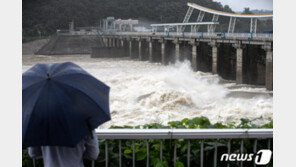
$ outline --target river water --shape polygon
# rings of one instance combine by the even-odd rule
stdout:
[[[112,125],[116,125],[120,126],[125,125],[141,125],[149,123],[157,123],[166,124],[170,121],[181,120],[184,118],[193,118],[199,116],[204,116],[209,118],[212,123],[221,122],[239,122],[240,118],[248,118],[257,124],[263,124],[267,122],[269,118],[273,119],[273,101],[272,92],[268,91],[263,87],[246,85],[237,85],[230,81],[225,81],[218,76],[210,73],[197,72],[193,72],[188,61],[176,63],[172,65],[164,66],[158,63],[150,63],[146,61],[138,61],[127,58],[90,58],[90,55],[75,55],[53,56],[31,55],[23,55],[23,72],[37,63],[49,63],[70,61],[77,64],[106,84],[111,87],[110,96],[110,108],[112,120],[99,127],[102,128],[107,128]]]

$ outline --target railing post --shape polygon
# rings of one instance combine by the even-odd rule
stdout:
[[[108,140],[105,140],[105,166],[108,167]]]
[[[173,161],[175,164],[177,157],[177,145],[175,140],[174,145],[174,157]]]
[[[257,152],[257,139],[255,139],[254,142],[253,151],[255,155]],[[253,167],[256,167],[256,164],[254,159],[253,162]]]
[[[231,139],[228,139],[227,145],[228,149],[228,155],[230,155],[231,151]],[[227,166],[227,167],[231,166],[230,165],[228,161]]]
[[[242,138],[241,143],[241,154],[245,153],[244,152],[244,140]],[[241,161],[240,166],[243,167],[243,161]]]
[[[203,163],[204,155],[203,157],[204,153],[204,140],[201,140],[201,144],[200,153],[200,167],[203,167]]]
[[[150,141],[146,140],[146,150],[147,158],[146,163],[146,167],[149,167],[149,142]]]
[[[188,147],[187,150],[187,166],[190,167],[190,139],[188,139],[187,146]]]
[[[135,140],[132,140],[132,152],[133,162],[132,160],[133,164],[132,162],[133,167],[135,167]]]
[[[121,140],[119,140],[119,167],[123,166],[122,165],[122,156],[121,153],[122,155],[121,151],[122,153],[121,148]]]
[[[217,140],[215,140],[214,145],[214,167],[217,167]]]
[[[163,140],[161,138],[160,143],[160,160],[163,161]]]

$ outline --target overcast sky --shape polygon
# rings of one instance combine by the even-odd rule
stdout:
[[[215,0],[213,1],[221,2],[221,4],[225,5],[229,5],[232,10],[235,11],[243,11],[244,9],[244,8],[248,7],[252,10],[256,9],[273,10],[273,0]]]

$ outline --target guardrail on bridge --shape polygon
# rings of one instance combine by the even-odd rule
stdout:
[[[130,36],[156,36],[165,37],[184,38],[202,38],[219,39],[238,40],[251,40],[268,41],[272,41],[273,39],[273,34],[271,33],[231,33],[217,32],[213,33],[203,32],[183,32],[185,33],[179,32],[116,32],[108,35]]]

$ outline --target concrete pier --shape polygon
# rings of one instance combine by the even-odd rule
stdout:
[[[236,83],[238,84],[242,84],[243,82],[243,52],[242,45],[240,43],[236,43],[237,44],[234,44],[235,49],[236,47]]]
[[[158,41],[161,43],[161,62],[163,65],[167,65],[166,49],[166,40],[164,40],[163,38]]]
[[[175,62],[182,60],[180,58],[180,43],[177,37],[173,42],[175,45]]]
[[[194,40],[192,40],[189,42],[192,46],[192,60],[191,64],[194,71],[197,71],[197,47],[198,43]]]
[[[124,40],[122,39],[120,40],[121,44],[121,47],[124,47]]]
[[[116,47],[116,38],[113,38],[112,42],[113,40],[113,47]]]
[[[118,47],[123,47],[122,43],[122,39],[118,39]]]
[[[132,50],[133,49],[132,46],[132,40],[130,38],[129,43],[129,56],[132,60],[133,57]]]
[[[192,46],[192,66],[194,71],[197,71],[197,46],[198,45],[194,44]]]
[[[165,51],[166,47],[166,43],[165,42],[161,42],[161,62],[164,66],[165,65],[167,64],[166,59],[166,52]]]
[[[149,43],[149,62],[153,62],[153,44],[151,39],[148,43]]]
[[[121,47],[120,43],[120,39],[115,38],[116,42],[116,47]]]
[[[210,42],[210,46],[212,47],[212,72],[213,74],[217,74],[217,69],[218,59],[218,55],[217,53],[218,51],[216,42]]]
[[[110,38],[108,38],[108,47],[112,47],[112,39]]]
[[[139,55],[138,56],[140,61],[144,60],[143,59],[142,48],[142,43],[141,39],[138,39],[138,53]]]
[[[111,47],[114,47],[115,43],[114,40],[116,39],[112,38],[110,39],[111,41]]]
[[[148,38],[147,40],[146,38],[146,42],[149,44],[145,46],[148,46],[148,58],[149,62],[153,62],[154,60],[153,55],[154,57],[153,52],[153,48],[154,50],[153,46],[153,42],[154,42],[152,38]]]
[[[109,42],[109,38],[105,38],[105,45],[106,47],[110,47],[109,43],[110,44]]]
[[[273,57],[272,46],[270,45],[264,45],[263,48],[266,52],[266,68],[265,81],[266,89],[269,90],[273,90]]]
[[[109,45],[108,43],[109,47],[113,47],[113,45],[112,38],[110,38],[108,39],[109,43]]]
[[[107,45],[106,38],[102,38],[103,40],[103,46],[106,47],[107,47]]]

